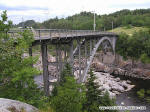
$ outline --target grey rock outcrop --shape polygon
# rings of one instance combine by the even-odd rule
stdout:
[[[0,98],[0,112],[10,112],[14,111],[19,112],[38,112],[38,109],[30,105],[19,101],[13,100],[2,98]]]
[[[121,94],[123,92],[131,90],[134,86],[135,85],[131,85],[131,83],[129,80],[125,81],[127,80],[122,80],[119,78],[117,78],[113,76],[108,73],[96,72],[93,73],[96,74],[97,79],[95,80],[100,86],[100,88],[99,88],[103,93],[107,91],[108,91],[108,94],[109,92],[111,98],[116,97],[116,95]]]

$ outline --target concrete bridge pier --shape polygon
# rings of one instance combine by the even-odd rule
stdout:
[[[74,68],[73,70],[74,61],[73,48],[74,50],[73,41],[72,39],[69,44],[70,50],[69,48],[70,52],[69,56],[70,60],[69,59],[70,63],[69,61],[71,68],[72,66],[72,75],[74,75]]]
[[[32,56],[32,46],[30,46],[29,49],[29,56],[33,57]],[[31,65],[33,68],[33,63]]]
[[[41,45],[42,58],[43,70],[43,75],[44,87],[44,91],[46,96],[49,96],[49,79],[48,66],[48,59],[47,48],[47,44],[44,42],[42,42]]]

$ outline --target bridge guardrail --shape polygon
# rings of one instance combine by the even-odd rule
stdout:
[[[96,30],[97,31],[89,30],[76,30],[60,29],[27,29],[28,30],[32,31],[34,35],[34,37],[39,38],[37,39],[47,38],[64,37],[78,36],[91,35],[107,34],[110,35],[108,34],[113,34],[115,33],[102,31]],[[18,35],[15,33],[22,32],[26,29],[24,29],[21,29],[17,30],[11,30],[7,32],[12,36]]]

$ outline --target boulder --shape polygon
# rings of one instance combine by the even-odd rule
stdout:
[[[0,112],[38,112],[38,109],[34,107],[33,106],[19,101],[13,100],[8,99],[0,98]]]
[[[105,65],[99,62],[93,62],[91,66],[91,67],[95,69],[95,71],[104,71],[105,67]]]
[[[127,80],[127,83],[130,84],[132,82],[129,80]]]
[[[135,85],[129,85],[127,89],[124,91],[128,91],[135,87]]]
[[[107,90],[109,93],[111,98],[115,97],[117,95],[122,93],[122,92],[131,90],[134,86],[135,85],[131,85],[131,81],[127,80],[128,81],[124,80],[121,80],[118,76],[117,78],[113,76],[108,73],[98,72],[94,72],[94,74],[96,74],[97,79],[94,81],[97,82],[100,86],[99,88],[104,94]]]
[[[123,92],[126,90],[121,86],[117,84],[114,86],[112,86],[112,91],[115,90],[113,91]]]
[[[111,89],[109,85],[107,84],[103,84],[103,88],[108,91]]]
[[[129,84],[128,85],[126,81],[123,81],[119,83],[119,85],[125,88],[128,88]]]
[[[114,95],[118,95],[121,94],[117,91],[112,91],[112,93],[116,94]]]
[[[118,78],[113,79],[117,82],[121,81],[120,80],[119,76]]]

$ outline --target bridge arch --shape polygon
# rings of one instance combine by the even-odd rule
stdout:
[[[87,77],[88,71],[92,62],[97,51],[100,45],[106,40],[108,41],[112,49],[114,54],[115,54],[115,47],[116,41],[116,37],[110,37],[112,38],[105,36],[101,38],[100,38],[96,44],[95,45],[89,58],[87,62],[87,65],[85,69],[84,70],[83,74],[81,75],[80,82],[85,82],[85,81]]]

